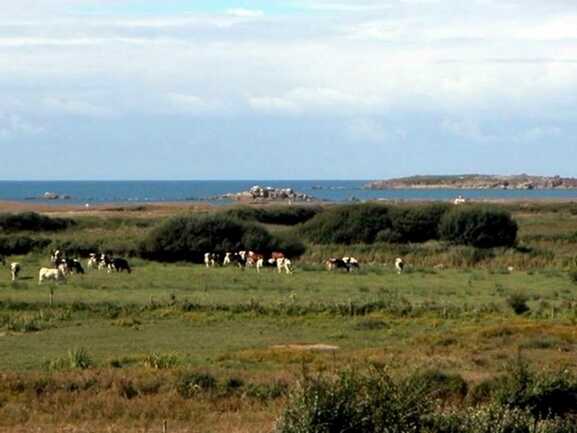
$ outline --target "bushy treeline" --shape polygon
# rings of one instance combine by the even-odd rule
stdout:
[[[0,236],[0,255],[6,256],[13,255],[24,255],[37,250],[43,250],[51,243],[51,239],[39,238],[32,238],[25,236]]]
[[[26,236],[11,235],[9,236],[0,236],[0,255],[6,256],[19,255],[23,255],[31,253],[47,253],[52,250],[60,250],[65,252],[68,257],[87,257],[91,253],[96,253],[103,252],[114,255],[135,256],[139,254],[139,246],[137,241],[128,239],[107,240],[93,240],[71,239],[66,240],[45,238],[43,237],[33,238]]]
[[[370,244],[376,242],[399,243],[416,243],[431,240],[445,240],[453,243],[483,248],[514,245],[517,234],[517,225],[508,212],[490,207],[476,206],[457,207],[441,204],[414,206],[400,206],[394,207],[376,204],[362,204],[335,207],[320,214],[301,226],[299,231],[302,236],[313,243],[322,244]]]
[[[522,365],[516,367],[506,376],[490,382],[490,386],[479,385],[468,392],[463,380],[438,372],[426,372],[395,379],[382,370],[374,369],[364,373],[346,371],[334,377],[306,377],[292,393],[286,408],[276,426],[276,433],[327,433],[347,431],[362,433],[386,432],[447,433],[577,433],[577,379],[567,373],[538,374]],[[471,398],[482,394],[482,400]]]
[[[243,206],[231,208],[224,213],[230,217],[245,221],[253,221],[267,224],[292,225],[303,223],[311,219],[324,210],[321,206],[282,206],[256,207]]]
[[[211,252],[222,253],[243,250],[252,250],[262,252],[282,251],[289,256],[294,257],[302,255],[305,250],[304,246],[300,241],[273,235],[260,225],[241,221],[224,215],[215,214],[202,216],[195,215],[174,217],[153,230],[140,245],[140,252],[144,258],[167,262],[180,261],[201,262],[205,252]]]
[[[33,212],[24,212],[26,213],[10,214],[11,213],[0,214],[0,232],[33,231],[57,231],[64,230],[76,224],[75,221],[71,219],[49,217]]]

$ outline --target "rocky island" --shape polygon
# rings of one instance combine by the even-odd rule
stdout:
[[[229,199],[237,201],[252,202],[275,202],[279,201],[302,202],[307,202],[316,201],[316,199],[304,193],[295,191],[291,188],[276,188],[268,186],[263,186],[255,185],[246,191],[235,193],[229,193],[217,196],[216,199]]]
[[[370,182],[365,185],[365,189],[431,189],[435,188],[458,189],[494,189],[517,190],[548,189],[577,189],[577,178],[565,178],[558,176],[533,176],[525,174],[504,176],[498,175],[489,175],[469,174],[467,175],[445,175],[415,176]]]

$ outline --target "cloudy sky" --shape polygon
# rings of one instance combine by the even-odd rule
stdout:
[[[18,0],[0,5],[0,179],[368,179],[432,173],[516,173],[577,175],[577,2],[571,0],[110,0]]]

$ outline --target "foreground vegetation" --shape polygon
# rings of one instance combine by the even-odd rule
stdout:
[[[12,284],[5,268],[0,277],[0,431],[15,431],[117,431],[161,431],[165,419],[169,431],[222,431],[333,432],[350,425],[350,431],[445,432],[528,432],[557,433],[574,431],[576,383],[577,319],[576,277],[577,213],[572,205],[530,205],[525,207],[508,205],[518,226],[516,246],[484,249],[434,239],[419,243],[383,242],[383,238],[360,244],[311,243],[294,221],[311,223],[327,211],[221,211],[229,219],[240,213],[250,236],[269,242],[277,238],[306,246],[293,275],[228,268],[207,269],[178,256],[163,264],[140,257],[143,243],[169,223],[146,211],[123,211],[110,218],[59,215],[65,227],[2,231],[0,249],[23,266],[21,278]],[[81,256],[96,249],[129,256],[135,272],[130,275],[94,271],[70,277],[66,284],[39,286],[36,279],[38,267],[48,265],[48,250],[59,246]],[[356,255],[363,263],[359,272],[326,272],[322,263],[328,256]],[[397,276],[391,263],[400,255],[408,264],[406,272]],[[386,213],[405,214],[403,207]]]

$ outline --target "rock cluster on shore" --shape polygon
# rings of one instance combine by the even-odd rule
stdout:
[[[60,194],[53,192],[46,192],[40,196],[27,198],[27,200],[68,200],[72,198],[70,195],[66,194]]]
[[[276,188],[272,187],[255,185],[247,191],[236,193],[229,193],[221,195],[215,198],[222,199],[230,199],[238,201],[281,201],[304,202],[314,201],[315,199],[307,194],[295,191],[291,188]]]

